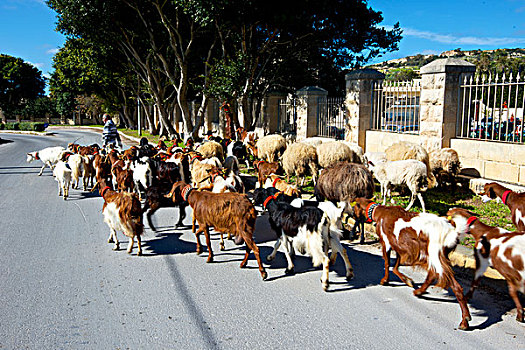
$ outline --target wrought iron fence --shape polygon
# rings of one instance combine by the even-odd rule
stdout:
[[[333,138],[340,140],[343,140],[345,135],[345,112],[344,99],[341,97],[319,97],[317,103],[318,108],[317,117],[317,124],[318,136]]]
[[[460,94],[458,102],[458,119],[456,133],[457,138],[465,138],[490,141],[495,141],[515,143],[523,143],[525,139],[524,120],[523,116],[525,104],[525,82],[518,72],[517,76],[509,75],[481,75],[465,77],[460,85]]]
[[[287,98],[283,99],[278,99],[278,125],[280,133],[296,133],[297,125],[297,110],[298,102],[296,98]]]
[[[400,82],[378,81],[372,82],[371,115],[371,129],[376,130],[399,133],[404,133],[419,134],[420,114],[420,101],[421,87],[420,80],[412,80],[414,81]]]

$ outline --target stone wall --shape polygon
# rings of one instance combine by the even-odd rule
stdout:
[[[489,179],[521,184],[525,184],[525,145],[496,142],[492,142],[462,139],[451,139],[451,147],[457,151],[463,168],[469,168],[478,172],[481,177]]]

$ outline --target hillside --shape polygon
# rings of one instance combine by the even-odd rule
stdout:
[[[439,58],[451,57],[460,58],[477,65],[480,63],[494,63],[499,60],[501,64],[505,60],[516,61],[520,63],[519,66],[523,66],[525,62],[525,49],[513,49],[481,50],[477,50],[463,51],[459,48],[457,49],[443,52],[438,55],[421,55],[421,54],[399,58],[375,64],[369,66],[369,68],[374,68],[382,71],[394,68],[409,68],[417,70],[426,64],[431,62]]]

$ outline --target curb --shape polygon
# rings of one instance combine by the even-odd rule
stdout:
[[[94,131],[98,133],[102,133],[103,129],[104,128],[98,127],[82,127],[76,126],[72,127],[66,126],[50,126],[47,128],[52,130],[57,129],[64,129],[77,130],[81,130]],[[127,143],[131,145],[139,144],[140,140],[139,138],[133,137],[125,134],[121,132],[119,132],[119,134],[123,140],[127,140],[128,142]]]

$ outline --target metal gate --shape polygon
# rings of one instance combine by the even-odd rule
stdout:
[[[297,106],[298,102],[296,98],[288,98],[284,99],[278,99],[278,130],[282,133],[296,133],[297,125]]]
[[[345,136],[345,106],[343,97],[319,97],[317,103],[318,108],[317,117],[317,124],[318,136],[333,138],[340,140],[344,140]]]

